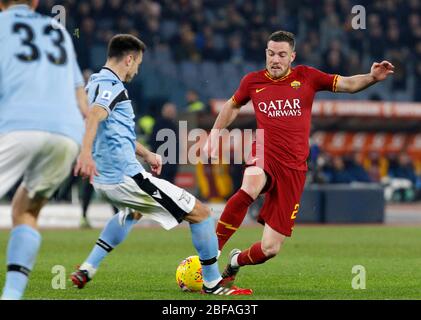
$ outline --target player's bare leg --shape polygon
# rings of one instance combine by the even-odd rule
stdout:
[[[267,224],[265,224],[261,244],[262,251],[267,258],[268,259],[275,257],[280,251],[281,247],[285,240],[286,236],[276,231]]]
[[[241,189],[245,191],[248,195],[254,199],[258,197],[261,192],[266,184],[267,180],[266,174],[262,168],[255,166],[247,167],[244,174]]]
[[[194,207],[192,211],[184,216],[184,220],[194,224],[195,223],[199,223],[206,219],[210,217],[210,209],[198,200],[197,199]]]
[[[128,218],[131,219],[138,221],[142,218],[142,214],[140,212],[131,210],[127,208],[124,210],[119,211],[115,214],[118,216],[118,221],[121,226],[124,226]]]
[[[242,185],[239,191],[232,196],[228,201],[220,218],[217,225],[218,249],[221,251],[225,244],[236,231],[243,221],[247,213],[248,208],[259,195],[267,183],[267,178],[263,169],[256,166],[247,167],[244,173]]]
[[[7,253],[8,259],[6,282],[3,291],[2,299],[21,299],[23,293],[26,287],[28,281],[28,277],[35,263],[36,258],[41,242],[41,236],[37,230],[37,220],[40,210],[48,200],[42,197],[35,196],[32,200],[29,198],[27,189],[21,185],[15,193],[12,203],[12,219],[13,227],[8,245]]]
[[[247,249],[242,251],[238,249],[233,249],[229,256],[229,261],[222,275],[227,282],[232,283],[239,271],[240,267],[247,265],[254,265],[261,264],[274,257],[278,254],[286,237],[273,229],[267,224],[265,224],[262,239],[260,242],[255,243]]]
[[[41,209],[48,201],[48,199],[41,197],[36,197],[33,199],[28,198],[28,192],[24,186],[20,185],[13,198],[12,203],[12,221],[13,227],[23,224],[28,225],[37,230],[37,221],[39,213]]]

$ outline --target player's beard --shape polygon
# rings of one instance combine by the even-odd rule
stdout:
[[[289,67],[289,66],[282,68],[281,66],[276,69],[274,69],[271,67],[268,68],[269,74],[270,74],[272,78],[280,78],[284,76],[288,73]]]

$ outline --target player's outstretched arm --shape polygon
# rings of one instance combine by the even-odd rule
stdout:
[[[204,150],[206,154],[207,154],[212,158],[217,158],[218,151],[216,145],[219,138],[219,131],[228,127],[235,119],[238,115],[240,111],[240,106],[237,105],[232,98],[227,100],[220,111],[211,131],[210,135],[204,146]]]
[[[136,141],[136,154],[143,158],[145,162],[149,164],[153,173],[155,173],[158,175],[160,175],[162,168],[162,157],[158,154],[151,152],[140,143]]]
[[[237,105],[232,98],[228,100],[227,100],[223,106],[214,124],[213,129],[224,129],[228,127],[235,119],[238,115],[240,111],[240,106]]]
[[[394,66],[390,62],[386,61],[382,61],[380,64],[376,62],[372,65],[370,73],[362,75],[357,75],[346,77],[340,76],[338,79],[337,88],[337,92],[355,93],[365,89],[374,84],[380,81],[384,80],[390,75],[394,73]]]
[[[91,183],[93,183],[94,176],[98,174],[95,163],[92,156],[92,148],[93,144],[98,128],[99,123],[103,120],[107,118],[108,112],[103,108],[99,106],[95,105],[90,109],[86,121],[86,129],[85,134],[83,139],[81,151],[74,169],[74,176],[79,175],[85,178],[89,178]]]

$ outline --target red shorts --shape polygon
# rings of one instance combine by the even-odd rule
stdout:
[[[267,223],[274,230],[288,237],[291,236],[297,214],[299,210],[299,203],[303,192],[306,176],[306,172],[292,169],[281,164],[275,159],[269,159],[265,156],[264,170],[267,175],[268,183],[263,191],[265,194],[265,200],[258,217],[258,222],[263,224]],[[249,162],[246,166],[252,166],[253,164]]]

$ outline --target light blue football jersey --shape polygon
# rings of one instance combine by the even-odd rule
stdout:
[[[83,79],[77,62],[71,37],[65,29],[55,20],[32,11],[28,5],[15,5],[0,14],[0,134],[15,131],[37,130],[55,133],[67,136],[80,144],[84,133],[84,122],[77,104],[75,92],[76,87],[84,86]]]
[[[145,169],[142,166],[136,158],[136,138],[134,117],[135,117],[132,105],[123,83],[115,73],[110,69],[105,67],[98,73],[91,75],[87,87],[88,97],[90,105],[97,105],[103,107],[108,113],[108,117],[103,121],[99,125],[93,148],[93,155],[99,175],[93,181],[104,184],[115,184],[124,182],[124,176],[134,176]]]

